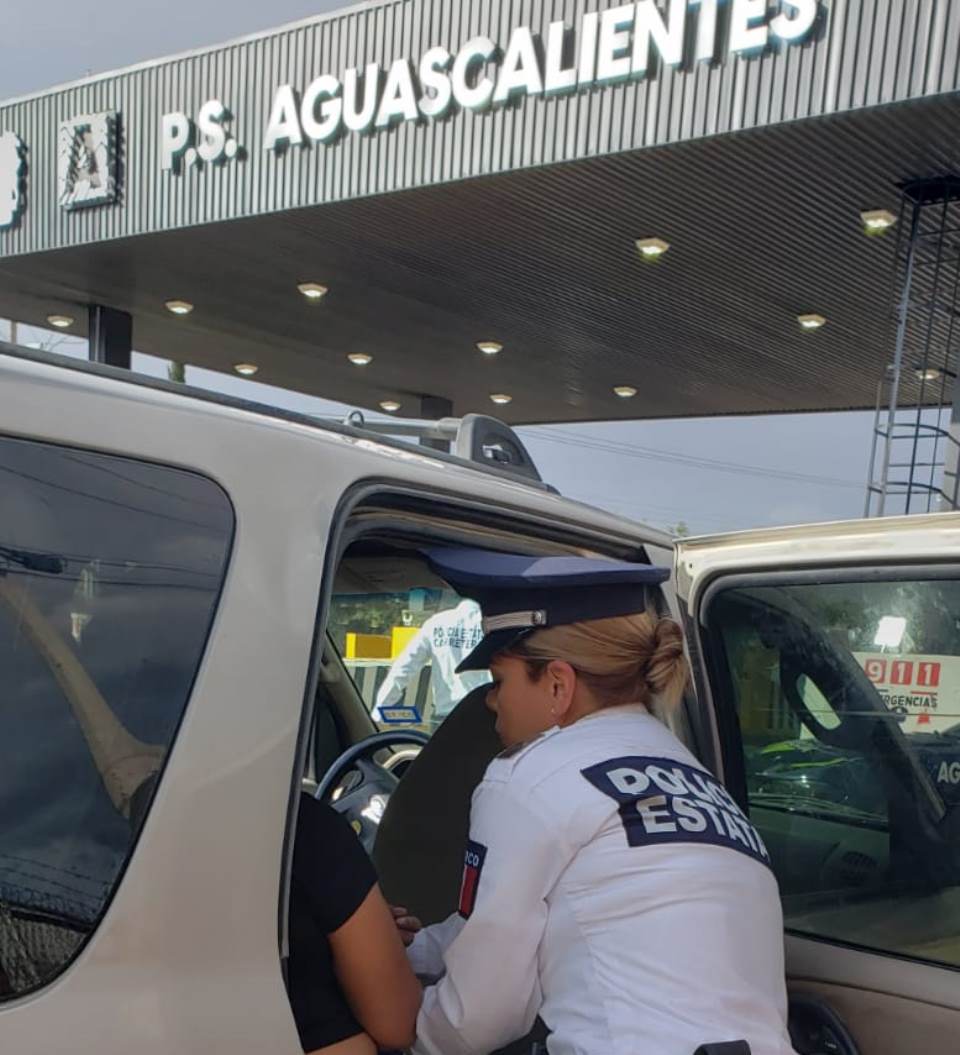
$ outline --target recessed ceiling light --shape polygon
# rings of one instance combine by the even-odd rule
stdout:
[[[235,371],[242,376],[249,377],[255,375],[258,371],[259,368],[257,364],[251,363],[238,363],[234,365]]]
[[[65,315],[55,315],[57,314],[47,316],[47,322],[52,326],[61,329],[69,328],[75,321],[73,317]]]
[[[873,236],[882,235],[897,223],[897,216],[888,210],[880,210],[861,211],[861,220],[866,234]]]
[[[379,405],[381,409],[388,413],[394,413],[401,409],[402,404],[393,400],[383,400]]]
[[[613,391],[619,398],[627,399],[635,397],[638,391],[635,387],[624,385],[614,387]]]
[[[492,356],[496,355],[503,350],[503,346],[501,343],[494,341],[480,341],[477,344],[477,349],[485,355]]]
[[[644,238],[636,241],[636,246],[643,259],[652,262],[658,261],[670,248],[670,244],[659,238]]]
[[[806,331],[814,331],[823,327],[827,321],[825,317],[819,314],[802,314],[797,317],[797,321],[802,329]]]
[[[328,292],[328,287],[317,283],[308,282],[299,284],[297,288],[302,295],[309,300],[318,301],[322,299]]]
[[[353,365],[361,367],[369,365],[373,361],[373,357],[371,355],[364,353],[350,353],[347,358]]]
[[[914,373],[918,380],[925,382],[934,382],[940,380],[942,376],[942,372],[940,369],[931,367],[932,368],[917,368]]]
[[[504,405],[508,404],[513,400],[511,395],[500,393],[495,394],[491,394],[490,398],[492,402],[498,405]]]
[[[183,300],[170,300],[165,303],[165,307],[172,313],[178,315],[186,315],[194,310],[194,304]]]

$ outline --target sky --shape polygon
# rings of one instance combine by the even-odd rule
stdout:
[[[681,523],[696,534],[778,524],[841,519],[862,515],[872,436],[872,414],[824,414],[552,426],[520,430],[544,478],[567,495],[659,527],[672,528]],[[269,4],[247,0],[166,0],[163,4],[141,0],[98,0],[95,10],[71,0],[46,0],[39,4],[9,5],[4,14],[4,42],[0,73],[0,101],[150,59],[214,44],[345,6],[338,0],[274,0]],[[189,383],[310,413],[342,417],[348,407],[187,366]],[[83,356],[85,347],[56,335],[21,329],[21,343],[58,342],[55,351]],[[155,375],[165,375],[166,364],[137,355],[133,367]]]

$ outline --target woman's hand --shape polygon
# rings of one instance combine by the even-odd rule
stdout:
[[[412,943],[416,935],[423,927],[422,922],[416,917],[408,914],[408,909],[397,906],[391,906],[391,911],[397,928],[404,946],[409,947]]]

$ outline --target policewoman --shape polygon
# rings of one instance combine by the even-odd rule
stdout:
[[[654,614],[654,594],[669,572],[649,566],[567,557],[539,558],[458,549],[431,554],[435,569],[462,594],[476,598],[483,608],[485,637],[461,669],[490,669],[494,681],[488,698],[505,751],[491,763],[473,797],[459,914],[418,934],[407,952],[419,976],[435,980],[424,992],[414,1051],[423,1055],[485,1055],[527,1034],[539,1014],[549,1030],[549,1055],[691,1055],[703,1045],[747,1042],[725,1050],[778,1055],[792,1052],[786,1024],[782,918],[778,890],[762,840],[735,802],[659,718],[677,706],[689,679],[680,627]]]

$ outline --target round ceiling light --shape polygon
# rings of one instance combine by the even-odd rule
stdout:
[[[188,314],[194,310],[194,305],[184,300],[169,300],[164,303],[167,310],[176,315],[184,316]]]
[[[868,236],[879,236],[884,234],[897,223],[897,216],[888,210],[879,209],[861,212],[861,220],[864,231]]]
[[[512,400],[512,396],[502,393],[490,394],[490,398],[492,402],[498,405],[508,405]]]
[[[251,363],[238,363],[233,366],[235,371],[242,376],[246,377],[250,377],[256,374],[259,368],[257,364]]]
[[[635,387],[626,385],[616,386],[613,390],[616,395],[620,398],[625,399],[633,398],[637,395],[638,391]]]
[[[494,341],[481,341],[476,344],[479,351],[488,356],[493,356],[498,354],[502,351],[503,347],[501,343]]]
[[[381,409],[388,413],[394,413],[400,410],[402,405],[401,403],[394,400],[383,400],[379,405]]]
[[[71,326],[75,321],[72,316],[54,314],[47,316],[47,321],[49,325],[59,329],[65,329]]]
[[[659,238],[645,238],[636,240],[636,246],[642,258],[649,262],[655,262],[661,259],[666,252],[670,249],[669,243]]]
[[[914,372],[917,379],[923,382],[934,382],[940,380],[942,376],[942,371],[934,367],[918,368]]]
[[[818,330],[827,323],[827,319],[823,315],[811,313],[812,314],[804,314],[797,316],[797,322],[804,331],[810,332]]]
[[[363,367],[368,365],[373,362],[373,357],[371,355],[364,353],[350,353],[347,357],[352,364],[359,367]]]
[[[324,298],[328,292],[328,287],[317,283],[309,282],[298,284],[298,290],[307,299],[315,302]]]

